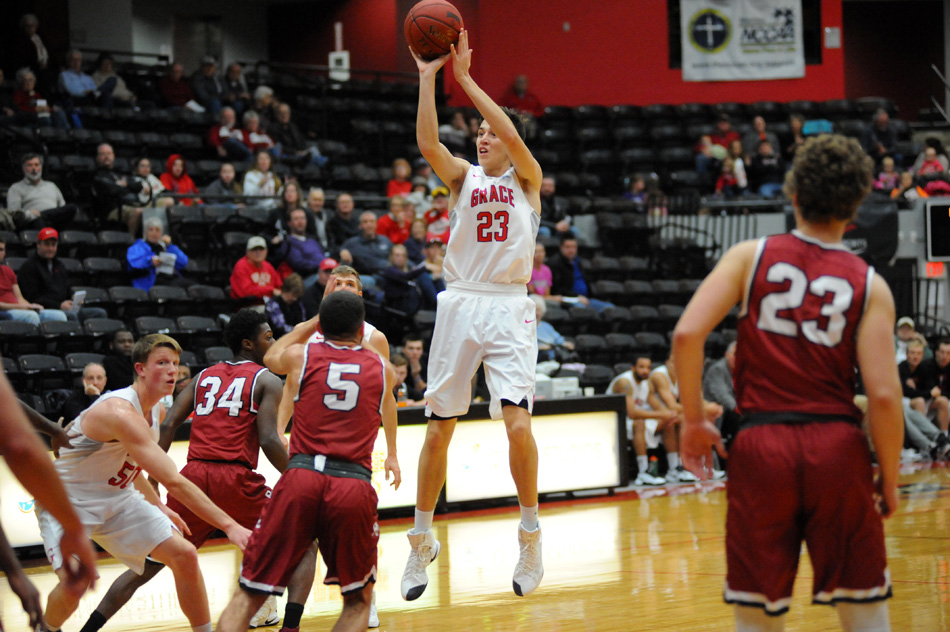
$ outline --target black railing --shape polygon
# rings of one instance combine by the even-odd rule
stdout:
[[[116,58],[145,58],[153,61],[158,64],[168,65],[171,61],[170,55],[166,54],[147,53],[139,52],[92,48],[77,48],[82,53],[88,53],[96,55],[104,53],[108,54]]]
[[[944,75],[935,64],[930,65],[933,73],[939,80],[936,91],[941,97],[936,96],[933,84],[933,80],[931,80],[931,93],[930,100],[935,110],[940,113],[945,121],[950,125],[950,115],[941,103],[941,98],[945,100],[950,96],[950,83]]]

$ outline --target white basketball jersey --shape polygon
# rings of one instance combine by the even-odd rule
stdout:
[[[678,383],[674,382],[670,376],[668,369],[666,365],[662,365],[651,371],[651,376],[656,373],[660,373],[664,375],[667,379],[670,385],[671,392],[678,402],[679,400],[679,396]]]
[[[102,442],[91,439],[84,434],[82,426],[84,419],[89,412],[109,399],[118,398],[130,402],[138,413],[147,419],[142,410],[137,394],[132,387],[126,387],[103,395],[76,418],[68,433],[72,447],[62,449],[58,460],[53,463],[67,490],[69,498],[74,505],[89,501],[115,499],[117,495],[128,493],[138,493],[132,484],[141,469],[119,441]],[[154,440],[158,442],[161,405],[157,403],[151,410],[150,427]]]
[[[472,165],[466,174],[456,205],[450,212],[450,236],[443,265],[444,275],[447,284],[456,281],[502,284],[525,284],[530,280],[536,237],[540,222],[540,215],[528,202],[518,180],[514,167],[509,168],[501,177],[488,177],[481,166]]]
[[[363,332],[363,339],[368,341],[373,333],[378,329],[369,323],[364,321]],[[307,344],[313,343],[324,342],[324,337],[322,331],[317,331],[307,340]]]
[[[614,385],[620,380],[625,379],[633,385],[633,392],[634,406],[639,409],[648,410],[653,410],[647,400],[650,390],[650,386],[648,378],[638,383],[634,376],[633,370],[631,369],[616,376],[609,384],[607,390],[608,394],[613,393]]]

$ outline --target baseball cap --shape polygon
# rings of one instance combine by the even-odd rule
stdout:
[[[51,239],[58,239],[59,237],[58,231],[54,228],[50,227],[47,227],[40,230],[38,234],[37,241],[45,241]]]
[[[216,65],[217,63],[216,58],[211,55],[202,56],[201,63],[202,66],[207,65]]]
[[[333,258],[327,257],[321,263],[319,267],[320,271],[327,271],[335,269],[339,265],[337,261]]]
[[[428,161],[423,157],[418,157],[414,162],[414,166],[418,168],[419,167],[428,166]]]
[[[440,238],[436,237],[427,240],[426,245],[427,246],[438,245],[442,246],[443,242]]]
[[[431,196],[433,199],[441,195],[442,196],[449,197],[449,190],[445,187],[437,187],[432,190]]]
[[[248,240],[246,250],[252,250],[258,248],[267,248],[267,244],[263,237],[258,236],[254,236]]]
[[[899,319],[896,324],[897,328],[904,326],[908,326],[914,329],[915,325],[914,320],[911,318],[906,316]]]

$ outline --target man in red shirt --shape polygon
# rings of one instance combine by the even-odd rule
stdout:
[[[237,299],[248,299],[249,304],[263,304],[264,299],[279,294],[282,281],[279,275],[272,265],[266,261],[267,253],[267,245],[265,239],[259,236],[254,236],[247,241],[246,256],[240,259],[235,265],[230,278],[231,290],[231,297]]]
[[[387,440],[386,477],[393,473],[393,485],[398,487],[401,477],[396,456],[396,404],[392,393],[396,372],[374,350],[362,347],[364,307],[361,298],[349,292],[334,292],[323,299],[318,319],[312,319],[280,339],[264,357],[269,368],[297,379],[298,386],[288,468],[278,483],[247,548],[238,588],[216,627],[219,632],[244,632],[254,612],[269,594],[282,594],[298,563],[316,538],[327,567],[326,584],[340,584],[344,608],[334,630],[363,631],[367,625],[372,590],[375,582],[378,538],[377,497],[371,482],[372,449],[381,423]],[[305,343],[319,329],[324,334],[324,342]]]
[[[538,118],[544,116],[544,107],[538,97],[532,92],[528,90],[528,80],[526,75],[517,75],[512,84],[499,101],[499,105],[529,114],[533,117]]]

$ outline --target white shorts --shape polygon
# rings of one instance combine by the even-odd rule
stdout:
[[[465,414],[471,403],[471,381],[480,363],[484,364],[487,384],[491,395],[490,412],[492,419],[502,419],[502,398],[517,403],[526,398],[529,412],[533,409],[537,355],[536,304],[527,297],[523,286],[453,282],[448,290],[439,294],[437,316],[429,354],[426,414],[449,418]]]
[[[139,492],[117,499],[77,502],[73,503],[79,517],[91,539],[113,556],[138,574],[142,574],[146,557],[159,545],[173,535],[175,528],[171,520],[156,507],[149,503]],[[64,529],[50,513],[38,507],[36,514],[47,557],[54,571],[62,567],[63,561],[60,544]]]
[[[658,420],[654,419],[644,419],[644,431],[647,448],[652,449],[658,448],[662,440],[662,436],[657,434]],[[628,440],[633,441],[634,435],[634,421],[630,418],[626,418],[626,424],[627,436]]]

